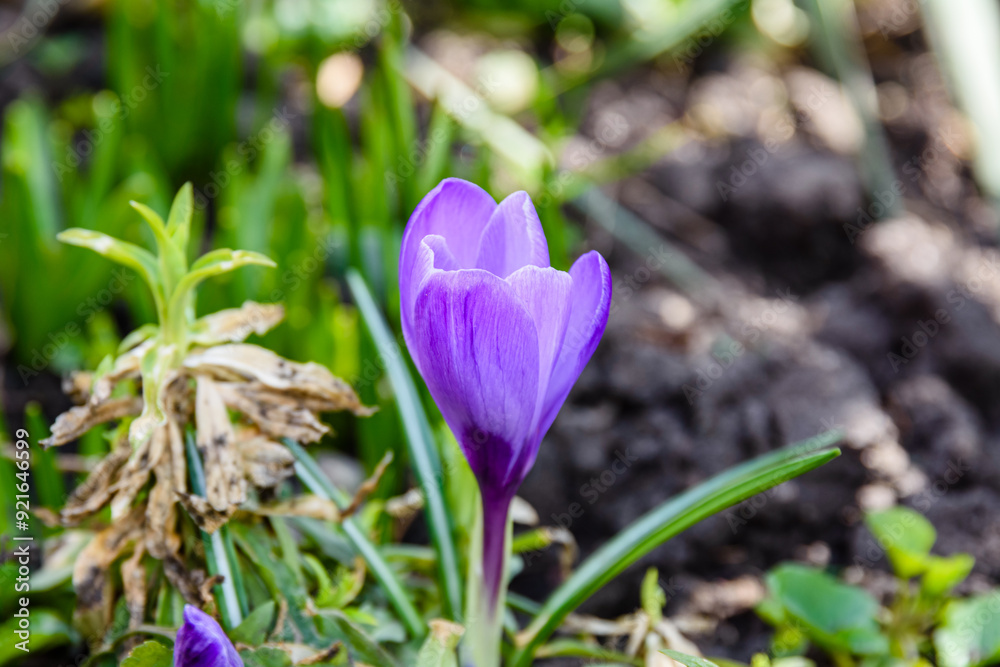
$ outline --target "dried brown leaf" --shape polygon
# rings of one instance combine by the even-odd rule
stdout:
[[[72,578],[77,597],[77,611],[88,632],[97,633],[103,638],[103,630],[110,623],[113,600],[111,596],[111,583],[107,575],[109,567],[131,542],[141,536],[144,508],[138,506],[121,519],[114,522],[97,534],[81,552],[75,563]]]
[[[113,491],[112,480],[121,467],[128,461],[131,450],[126,440],[122,439],[117,446],[98,463],[84,482],[73,491],[60,513],[60,524],[64,526],[78,525],[82,520],[92,515],[109,502]]]
[[[242,473],[241,462],[235,443],[235,436],[225,404],[214,381],[207,377],[198,377],[197,382],[196,407],[196,421],[197,445],[203,456],[206,482],[205,496],[209,504],[218,512],[231,515],[235,507],[246,500],[246,483]]]
[[[112,518],[116,519],[124,515],[129,511],[136,496],[149,479],[150,473],[158,463],[166,448],[167,442],[167,432],[165,424],[153,429],[151,437],[142,441],[138,448],[134,450],[128,462],[122,467],[118,480],[113,487],[114,495],[111,501]]]
[[[84,405],[74,407],[59,416],[52,427],[52,435],[48,438],[41,441],[42,446],[46,447],[62,445],[76,439],[94,427],[100,424],[125,417],[140,414],[143,405],[141,397],[123,397],[94,404],[90,402]]]
[[[354,514],[360,507],[364,501],[377,487],[378,483],[388,466],[393,460],[393,452],[388,450],[379,463],[371,476],[361,484],[348,506],[342,510],[342,514],[345,518]]]
[[[261,435],[252,435],[243,439],[245,433],[239,433],[240,439],[238,449],[242,459],[244,473],[247,479],[258,488],[272,488],[295,474],[294,467],[295,459],[291,452],[284,446]]]
[[[300,442],[316,442],[330,429],[316,418],[314,413],[294,398],[268,389],[260,383],[218,382],[217,387],[225,404],[247,416],[263,432],[273,438],[287,437]]]
[[[141,540],[137,545],[131,557],[122,564],[121,571],[125,600],[129,615],[129,628],[134,629],[140,625],[144,619],[147,597],[146,570],[141,561],[145,551]]]
[[[223,343],[240,343],[252,334],[263,335],[280,323],[284,316],[284,307],[280,304],[262,304],[247,300],[240,308],[224,309],[201,318],[196,322],[192,339],[196,345],[211,346]]]
[[[220,527],[225,524],[235,511],[237,506],[232,506],[225,511],[217,511],[205,498],[192,494],[178,492],[177,496],[182,505],[198,526],[207,533],[213,533]]]
[[[293,516],[308,517],[326,521],[337,522],[341,521],[342,515],[334,501],[311,495],[297,497],[287,501],[260,506],[254,509],[254,513],[266,516]]]
[[[199,350],[188,356],[183,365],[200,373],[209,373],[220,380],[251,379],[275,390],[309,399],[319,409],[328,411],[349,410],[359,415],[370,415],[372,410],[362,405],[354,391],[347,383],[333,375],[328,369],[314,362],[298,363],[287,360],[270,351],[258,346],[246,344],[230,344]]]

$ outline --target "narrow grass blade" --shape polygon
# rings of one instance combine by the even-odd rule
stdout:
[[[444,498],[441,482],[442,475],[439,457],[425,412],[399,345],[393,337],[361,275],[351,269],[347,275],[348,285],[384,362],[396,396],[396,401],[405,431],[409,454],[424,495],[426,513],[431,539],[437,552],[439,573],[443,589],[444,610],[450,619],[458,619],[462,602],[461,575],[452,536],[451,521]]]
[[[757,458],[726,471],[658,506],[640,518],[584,561],[571,577],[552,594],[534,620],[519,637],[518,650],[511,663],[515,667],[526,667],[531,664],[534,654],[569,614],[591,595],[648,552],[698,522],[728,507],[824,464],[839,455],[839,450],[829,448],[842,437],[836,432],[820,435],[800,445],[782,449]]]
[[[217,586],[217,596],[220,602],[220,612],[227,628],[234,628],[242,622],[246,605],[246,592],[237,593],[237,581],[242,589],[242,579],[227,525],[223,527],[211,534],[201,531],[207,562],[211,575],[221,574],[225,579]],[[193,493],[204,496],[205,492],[205,477],[201,459],[195,441],[193,432],[189,431],[186,435],[186,447],[190,482]]]
[[[366,562],[375,578],[379,582],[410,633],[415,637],[422,638],[427,630],[423,620],[404,590],[400,582],[379,551],[352,518],[347,518],[341,524],[345,534],[352,545]],[[332,500],[342,507],[349,502],[344,493],[331,484],[313,458],[297,442],[284,438],[283,442],[295,456],[297,462],[295,468],[300,479],[312,493],[322,498]]]

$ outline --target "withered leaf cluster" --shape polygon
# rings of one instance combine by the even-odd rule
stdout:
[[[77,560],[73,576],[81,618],[91,617],[94,628],[106,626],[110,613],[108,568],[118,557],[132,552],[122,567],[122,578],[131,619],[140,624],[146,599],[144,553],[162,561],[166,576],[188,601],[201,606],[207,603],[205,574],[185,566],[178,510],[182,506],[201,529],[212,534],[248,499],[248,488],[270,489],[294,474],[294,456],[279,440],[286,437],[302,443],[316,442],[330,429],[319,420],[321,412],[347,410],[361,417],[370,414],[350,386],[316,363],[295,363],[259,346],[241,342],[252,333],[263,334],[282,319],[283,308],[247,302],[242,308],[221,311],[199,320],[193,339],[197,343],[177,366],[167,369],[158,382],[155,411],[144,403],[143,361],[158,340],[154,337],[135,344],[101,372],[76,374],[67,380],[66,389],[78,404],[58,418],[44,446],[58,446],[74,440],[96,425],[131,418],[133,437],[121,436],[110,453],[97,464],[85,482],[75,489],[62,510],[49,521],[74,527],[109,505],[113,522],[99,531]],[[189,488],[185,441],[186,430],[192,429],[204,465],[205,493],[199,496]],[[134,438],[136,422],[149,417],[148,437]],[[336,511],[335,507],[311,507],[307,513],[324,516]],[[235,425],[229,411],[240,414]]]

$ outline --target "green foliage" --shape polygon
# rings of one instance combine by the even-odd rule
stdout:
[[[879,606],[876,600],[863,589],[842,584],[834,577],[819,569],[793,564],[784,564],[768,573],[766,582],[770,598],[758,609],[762,616],[774,625],[794,627],[826,650],[835,654],[878,655],[888,651],[888,641],[881,634],[877,619]]]
[[[173,652],[169,648],[159,641],[151,640],[143,643],[133,649],[120,663],[120,667],[172,667],[173,663]]]
[[[944,667],[963,667],[991,664],[1000,654],[1000,600],[996,592],[966,599],[953,598],[951,591],[969,575],[975,561],[967,554],[940,556],[930,553],[936,539],[936,530],[925,517],[907,507],[897,507],[867,514],[865,521],[879,547],[883,549],[897,577],[897,592],[885,607],[862,588],[841,582],[828,571],[797,564],[783,564],[767,574],[768,597],[757,607],[758,614],[777,629],[772,644],[774,656],[802,655],[812,643],[831,655],[838,664],[860,659],[871,665],[915,664],[938,664]]]

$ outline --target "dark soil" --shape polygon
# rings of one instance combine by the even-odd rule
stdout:
[[[768,450],[838,427],[846,433],[843,456],[814,472],[698,525],[656,550],[591,599],[582,610],[606,617],[633,612],[639,605],[639,583],[647,567],[656,566],[670,598],[668,613],[685,615],[707,582],[761,574],[784,559],[888,570],[861,521],[863,510],[903,503],[924,512],[939,530],[938,553],[969,552],[977,558],[973,582],[996,581],[1000,574],[1000,258],[995,248],[994,218],[977,194],[948,123],[950,113],[936,69],[912,35],[904,49],[875,47],[871,55],[881,96],[901,95],[900,109],[884,121],[907,214],[870,225],[863,213],[873,211],[853,160],[836,152],[837,115],[809,108],[796,117],[794,135],[773,151],[766,149],[767,107],[753,91],[782,83],[793,91],[798,70],[732,60],[681,85],[648,77],[606,83],[591,99],[589,131],[598,137],[602,117],[618,112],[636,128],[624,145],[641,142],[652,117],[697,127],[688,145],[608,193],[650,223],[719,281],[682,294],[649,266],[657,250],[639,258],[593,226],[592,246],[609,254],[615,277],[615,308],[601,346],[543,445],[534,470],[521,491],[546,523],[570,526],[584,557],[649,509],[710,476]],[[735,609],[712,631],[694,638],[706,654],[748,661],[754,651],[766,649],[770,630],[751,611]],[[537,597],[559,582],[553,559],[534,563],[515,588]],[[723,133],[697,118],[698,105],[709,103],[719,115],[734,115]],[[765,156],[734,191],[719,190],[753,156]]]

